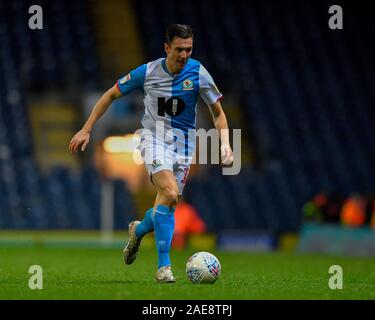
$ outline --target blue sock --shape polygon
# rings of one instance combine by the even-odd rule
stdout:
[[[153,211],[153,207],[146,211],[144,218],[141,222],[141,223],[137,225],[135,232],[136,237],[139,238],[143,237],[146,234],[154,230]]]
[[[154,218],[155,237],[158,254],[158,268],[165,266],[171,265],[169,254],[172,239],[174,231],[174,227],[175,223],[174,214],[175,208],[170,209],[168,206],[162,205],[158,205],[155,211]]]

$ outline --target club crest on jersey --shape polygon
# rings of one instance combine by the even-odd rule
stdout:
[[[120,84],[124,84],[131,79],[131,77],[130,73],[125,76],[120,80]]]
[[[188,90],[192,90],[194,89],[194,85],[192,80],[188,79],[187,79],[183,81],[183,91]]]
[[[155,159],[156,160],[153,160],[152,164],[152,168],[155,169],[161,166],[162,164],[159,160]]]

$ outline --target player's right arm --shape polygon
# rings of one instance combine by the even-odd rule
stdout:
[[[84,151],[89,142],[90,134],[92,130],[94,125],[102,115],[108,108],[114,100],[133,91],[134,90],[143,88],[145,77],[147,65],[143,64],[126,75],[120,78],[113,87],[103,94],[101,98],[97,102],[94,107],[88,119],[80,131],[77,132],[70,142],[69,149],[71,153],[76,153],[81,147],[81,151]]]
[[[88,144],[90,139],[90,134],[92,130],[94,125],[99,119],[106,111],[113,101],[122,96],[122,94],[119,89],[117,85],[115,85],[104,93],[95,105],[89,117],[82,128],[77,132],[71,140],[69,145],[69,149],[71,153],[76,153],[81,147],[81,151],[84,151]]]

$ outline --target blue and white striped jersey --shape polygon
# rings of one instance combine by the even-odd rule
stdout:
[[[117,81],[117,86],[121,93],[125,95],[136,89],[142,89],[144,93],[144,98],[145,112],[142,121],[143,128],[155,131],[156,121],[163,121],[166,130],[173,129],[179,129],[186,133],[190,129],[195,129],[196,123],[196,109],[198,98],[200,95],[206,104],[210,105],[218,101],[222,96],[215,84],[211,76],[201,63],[191,58],[188,61],[180,73],[174,75],[170,74],[166,66],[165,57],[145,64],[133,70],[128,74]]]

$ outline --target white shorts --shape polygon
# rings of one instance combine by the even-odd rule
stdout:
[[[179,195],[181,195],[185,186],[187,178],[193,158],[194,149],[195,145],[195,141],[189,144],[185,148],[185,142],[172,141],[168,142],[158,139],[153,134],[152,138],[141,136],[140,149],[143,161],[152,181],[152,175],[162,170],[169,170],[175,175],[177,184],[178,185]]]

